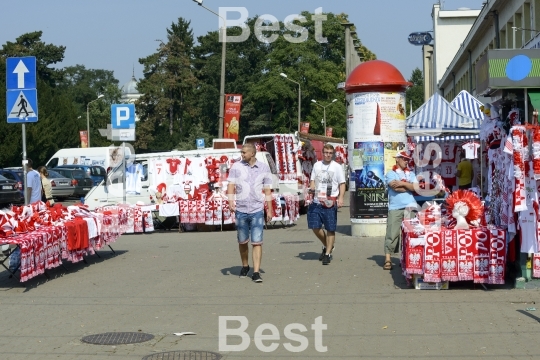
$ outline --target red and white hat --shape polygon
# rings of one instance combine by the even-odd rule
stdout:
[[[411,157],[406,151],[401,151],[397,153],[394,157],[395,158],[403,158],[410,161]]]

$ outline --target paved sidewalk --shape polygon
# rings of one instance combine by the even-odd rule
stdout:
[[[1,359],[141,359],[146,355],[166,351],[197,350],[219,352],[226,359],[341,359],[471,359],[475,358],[520,359],[539,359],[540,318],[539,293],[534,290],[516,290],[500,287],[486,291],[471,284],[453,286],[447,291],[419,291],[407,287],[401,275],[397,257],[392,271],[383,271],[383,238],[352,238],[349,234],[349,208],[340,210],[336,249],[332,263],[325,267],[317,260],[322,247],[306,226],[306,215],[295,226],[265,231],[262,266],[263,284],[257,284],[248,279],[239,279],[240,262],[235,232],[187,233],[166,232],[149,235],[126,235],[113,244],[117,257],[105,250],[87,260],[89,264],[67,264],[69,273],[60,268],[50,272],[51,280],[41,276],[22,285],[8,278],[6,271],[0,272],[0,300],[4,325],[0,333]],[[250,323],[246,331],[252,341],[244,352],[219,351],[218,316],[245,316]],[[133,332],[153,333],[155,340],[133,345],[103,346],[81,343],[82,336],[107,332]],[[257,327],[265,322],[276,326],[280,336],[279,347],[273,352],[261,352],[253,338]],[[284,349],[285,342],[297,347],[301,344],[284,337],[284,328],[291,323],[304,324],[308,345],[305,351],[294,353]],[[322,332],[322,343],[316,346],[311,325],[319,316],[328,329]],[[173,332],[193,331],[198,335],[177,337]],[[239,337],[227,339],[229,344],[240,344]],[[526,313],[525,308],[537,307],[539,311]],[[327,353],[316,351],[319,346],[327,346]],[[275,341],[267,340],[262,344],[268,346]],[[231,328],[239,327],[239,323],[230,323]]]

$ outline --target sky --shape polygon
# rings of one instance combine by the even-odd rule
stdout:
[[[166,30],[181,17],[190,21],[195,37],[219,29],[219,18],[190,0],[18,0],[13,1],[0,12],[0,45],[13,41],[22,34],[35,31],[43,31],[42,40],[50,44],[66,46],[64,61],[56,66],[62,67],[80,64],[89,69],[111,70],[122,85],[130,80],[133,72],[137,79],[143,76],[143,68],[137,60],[156,52],[159,44],[158,39],[166,40]],[[245,7],[250,17],[270,14],[282,21],[289,15],[307,11],[314,13],[316,8],[322,8],[323,12],[348,13],[350,21],[356,26],[359,38],[366,47],[376,54],[378,59],[386,61],[397,67],[405,78],[409,79],[413,70],[422,67],[421,47],[408,44],[408,35],[413,32],[432,30],[431,6],[438,0],[230,0],[204,0],[203,5],[219,13],[219,7]],[[441,0],[443,10],[455,10],[462,7],[481,9],[483,0]],[[232,12],[229,17],[234,18]]]

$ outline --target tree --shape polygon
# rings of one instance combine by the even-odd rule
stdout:
[[[2,50],[0,50],[0,57],[11,57],[36,56],[37,76],[50,86],[55,86],[57,82],[62,79],[62,75],[61,71],[49,67],[49,66],[63,61],[66,47],[47,44],[41,41],[42,31],[30,32],[17,37],[15,42],[8,42],[2,46]]]
[[[409,114],[420,107],[424,102],[424,80],[422,71],[418,68],[413,70],[413,71],[409,80],[414,85],[406,90],[406,113]],[[410,107],[412,101],[412,111]]]
[[[189,126],[197,111],[192,105],[194,90],[197,86],[197,81],[191,64],[193,55],[193,35],[189,21],[179,18],[177,24],[173,23],[167,31],[167,43],[161,42],[157,52],[139,60],[144,67],[144,78],[140,80],[138,86],[139,92],[144,94],[136,103],[141,121],[137,133],[136,147],[145,149],[155,146],[160,147],[160,142],[167,141],[177,143],[184,135],[184,127]],[[158,132],[162,136],[158,138],[154,137]],[[168,132],[162,131],[165,125]]]

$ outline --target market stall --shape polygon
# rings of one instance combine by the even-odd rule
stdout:
[[[11,209],[0,211],[0,244],[10,245],[20,249],[20,281],[24,282],[51,269],[62,265],[62,261],[69,261],[73,263],[83,261],[85,256],[90,255],[116,241],[128,228],[128,213],[125,208],[121,206],[108,208],[98,212],[92,212],[82,205],[64,207],[57,203],[52,209],[40,201],[31,205],[18,207],[14,205]],[[2,260],[2,265],[13,274],[4,263],[14,254],[10,251],[6,259]]]
[[[481,166],[478,153],[480,146],[479,138],[480,126],[483,115],[480,110],[475,110],[475,106],[479,108],[481,104],[466,92],[461,92],[451,104],[438,94],[434,94],[431,98],[407,118],[407,130],[409,150],[413,153],[414,165],[417,174],[428,173],[431,180],[433,174],[438,174],[444,181],[445,186],[451,190],[457,187],[455,174],[461,157],[461,153],[465,151],[467,159],[471,159],[475,171],[480,172]],[[474,178],[473,186],[479,185]]]

